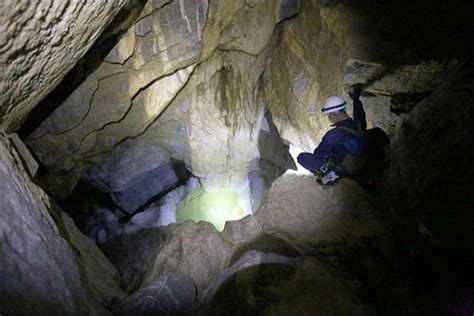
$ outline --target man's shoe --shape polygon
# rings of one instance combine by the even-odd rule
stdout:
[[[318,183],[322,184],[323,185],[330,185],[336,182],[339,177],[334,171],[331,171],[328,173],[323,177],[319,179],[318,178]]]

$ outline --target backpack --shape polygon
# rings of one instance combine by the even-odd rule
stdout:
[[[353,154],[348,151],[345,156],[340,166],[345,173],[356,178],[363,179],[370,178],[379,174],[385,169],[385,154],[383,147],[387,146],[391,141],[385,132],[381,128],[377,127],[362,131],[357,131],[345,126],[339,126],[336,128],[341,128],[354,135],[367,147],[367,155],[359,156]]]
[[[348,127],[344,126],[338,126],[338,128],[342,129],[355,135],[366,145],[369,150],[380,149],[386,146],[390,143],[390,140],[386,133],[380,128],[376,127],[366,130],[360,131],[354,130]]]

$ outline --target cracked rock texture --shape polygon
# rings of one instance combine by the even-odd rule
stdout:
[[[54,198],[66,198],[80,180],[111,196],[131,213],[178,184],[168,164],[178,161],[196,176],[192,182],[207,191],[230,188],[237,193],[246,213],[257,213],[238,222],[229,222],[221,233],[208,222],[187,222],[156,228],[163,223],[152,209],[171,209],[166,224],[173,218],[178,202],[189,190],[183,186],[172,192],[179,197],[171,203],[154,204],[123,226],[114,212],[104,210],[103,216],[113,227],[94,227],[97,240],[117,271],[97,248],[29,177],[35,175],[37,167],[17,137],[0,134],[0,314],[79,314],[108,315],[111,305],[125,297],[118,283],[130,293],[145,296],[163,276],[178,274],[195,284],[198,297],[209,290],[215,305],[207,314],[244,309],[254,314],[263,310],[276,315],[311,312],[343,314],[349,309],[356,314],[472,314],[473,218],[472,180],[473,116],[472,14],[474,5],[468,1],[414,1],[400,6],[400,1],[298,0],[251,0],[223,1],[149,0],[140,15],[93,71],[25,141],[42,164],[38,175]],[[38,101],[51,91],[93,43],[126,1],[98,2],[8,1],[0,4],[0,63],[2,70],[0,129],[15,130]],[[342,178],[335,187],[321,188],[312,176],[279,175],[291,166],[287,152],[288,144],[310,152],[330,125],[319,113],[326,96],[344,93],[355,82],[363,85],[362,98],[370,125],[383,127],[391,137],[390,164],[378,193],[371,197],[353,181]],[[235,270],[252,250],[278,255],[301,264],[294,267],[260,265]],[[158,178],[169,175],[169,186]]]
[[[258,83],[268,57],[276,23],[297,11],[297,1],[226,1],[218,2],[196,1],[156,1],[149,2],[136,22],[121,39],[97,70],[37,129],[28,137],[27,144],[46,167],[48,188],[56,197],[65,198],[85,172],[103,161],[111,160],[125,145],[129,148],[157,148],[159,160],[170,157],[182,160],[193,173],[200,177],[204,188],[209,191],[222,186],[233,186],[240,193],[248,195],[248,182],[249,162],[260,157],[257,147],[258,133],[263,116],[263,105],[257,102]],[[147,156],[149,164],[133,163],[134,159],[144,157],[127,151],[129,170],[139,169],[144,172],[157,168],[154,155]],[[101,178],[101,184],[120,182],[124,180],[104,178],[104,174],[98,175],[94,170],[108,168],[96,167],[87,173],[89,178]],[[114,188],[105,188],[108,193]]]
[[[127,0],[118,0],[113,2],[104,0],[92,1],[41,1],[7,0],[0,3],[0,63],[2,70],[0,90],[0,102],[2,106],[0,113],[0,129],[15,130],[33,108],[43,98],[58,85],[64,76],[87,51],[125,3]]]
[[[51,199],[37,186],[30,180],[20,157],[5,134],[0,134],[0,176],[1,180],[0,229],[0,313],[7,315],[30,314],[42,315],[61,314],[75,314],[87,313],[106,315],[113,300],[121,299],[125,294],[118,286],[118,273],[93,242],[80,232],[70,218],[56,207]],[[49,212],[55,214],[53,220]]]
[[[180,313],[189,312],[195,306],[197,293],[193,280],[189,277],[181,276],[171,273],[167,273],[161,275],[144,287],[141,288],[128,297],[118,308],[118,315],[163,315],[171,313]]]

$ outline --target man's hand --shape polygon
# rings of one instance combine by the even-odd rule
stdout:
[[[362,87],[361,84],[356,84],[352,86],[351,87],[349,91],[349,95],[352,100],[358,100],[361,94]]]

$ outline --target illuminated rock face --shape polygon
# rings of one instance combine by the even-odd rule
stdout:
[[[192,173],[199,177],[205,190],[210,191],[226,186],[242,195],[247,195],[247,204],[250,204],[248,176],[250,162],[259,158],[258,137],[264,114],[264,104],[257,102],[258,83],[269,55],[275,23],[297,12],[297,1],[255,1],[250,4],[243,1],[225,1],[209,5],[207,1],[173,1],[168,3],[149,2],[139,18],[105,59],[101,66],[28,138],[28,144],[47,169],[49,189],[58,197],[63,198],[67,196],[85,171],[93,167],[88,174],[89,179],[100,179],[100,183],[124,183],[119,174],[101,172],[109,168],[100,161],[128,161],[122,172],[123,176],[129,179],[159,167],[161,162],[171,157],[183,161]],[[145,156],[139,148],[156,152]],[[110,187],[104,191],[115,192],[118,188]]]
[[[16,130],[20,123],[39,101],[55,88],[66,74],[94,43],[99,36],[126,2],[126,0],[120,0],[112,2],[106,0],[73,2],[62,1],[56,2],[3,0],[1,11],[0,64],[2,68],[2,83],[0,89],[2,109],[0,113],[0,129]]]
[[[412,218],[438,216],[442,246],[454,244],[456,261],[463,262],[472,252],[472,195],[469,189],[472,175],[472,64],[457,61],[444,48],[456,47],[448,34],[438,36],[456,24],[472,20],[469,9],[455,14],[455,20],[444,19],[446,11],[434,3],[429,3],[436,25],[419,25],[418,3],[396,10],[399,1],[293,1],[289,0],[211,1],[149,1],[138,19],[94,71],[45,122],[28,137],[28,144],[44,166],[48,188],[56,197],[65,198],[80,179],[114,197],[115,202],[132,213],[176,183],[168,164],[179,159],[194,175],[192,189],[180,186],[123,225],[112,211],[103,212],[118,228],[108,233],[103,227],[93,233],[122,276],[122,283],[129,293],[142,287],[128,302],[155,289],[155,282],[165,275],[185,275],[190,302],[196,293],[204,304],[217,295],[215,305],[202,307],[204,311],[238,310],[244,300],[254,315],[268,307],[266,293],[277,301],[268,312],[280,315],[297,311],[341,314],[348,310],[364,315],[375,313],[423,314],[410,309],[413,293],[407,288],[395,244],[413,245],[411,237],[393,237],[388,229],[398,225],[384,222],[392,207],[398,223],[410,222]],[[4,135],[0,137],[1,210],[0,215],[0,306],[9,313],[40,314],[107,313],[111,303],[125,295],[117,286],[117,272],[94,244],[79,232],[70,218],[49,204],[52,200],[29,180]],[[285,142],[310,151],[329,127],[325,117],[316,114],[327,95],[342,94],[352,83],[364,84],[363,100],[370,124],[381,126],[392,136],[392,161],[379,197],[390,209],[377,210],[365,192],[355,182],[342,178],[335,187],[321,188],[311,176],[279,175],[290,166]],[[38,88],[26,102],[28,90],[18,89],[18,108],[9,101],[2,105],[6,127],[12,128],[66,71],[63,54],[54,65],[34,47],[34,58],[24,57],[20,49],[1,56],[35,63],[49,85],[28,75],[29,70],[19,65],[20,72],[27,73],[17,83]],[[186,222],[160,227],[175,222],[179,201],[191,202],[194,191],[214,198],[224,191],[225,201],[218,205],[241,215],[253,212],[261,204],[255,215],[226,225],[221,233],[209,222]],[[95,23],[95,14],[90,14],[91,23],[76,24],[83,37],[71,31],[78,48],[67,57],[74,63],[108,22]],[[278,261],[298,263],[290,268],[259,266],[266,261],[258,251],[277,254]],[[285,276],[258,288],[261,275]],[[242,289],[235,302],[219,299]],[[100,16],[114,10],[98,1]],[[209,198],[194,209],[208,211]],[[7,92],[13,87],[8,67]],[[410,220],[400,219],[408,209]],[[444,273],[432,273],[432,281]],[[227,286],[221,280],[238,281]],[[69,44],[53,48],[68,50]],[[463,275],[470,276],[472,264]],[[44,52],[53,54],[46,43]]]
[[[374,5],[364,1],[357,3],[344,2],[340,5],[317,5],[313,2],[303,0],[301,14],[284,24],[280,42],[274,50],[264,74],[262,99],[272,112],[274,121],[284,141],[306,151],[312,151],[326,131],[330,128],[328,119],[320,113],[326,98],[333,95],[339,95],[350,102],[347,92],[350,86],[357,83],[362,84],[364,88],[361,100],[365,106],[369,126],[381,126],[388,134],[393,135],[401,113],[406,114],[438,86],[452,76],[458,66],[457,60],[449,58],[454,52],[446,52],[446,45],[440,48],[429,29],[423,29],[413,33],[412,29],[418,24],[414,15],[407,15],[405,11],[397,9],[395,4]],[[410,48],[400,37],[405,36],[417,44]],[[383,23],[397,18],[404,20],[407,24]],[[447,11],[440,6],[433,9],[436,14]],[[456,18],[462,20],[468,17],[458,11]],[[435,53],[441,54],[445,54],[444,59],[434,58]],[[348,111],[350,115],[353,105],[349,102]],[[442,22],[451,25],[454,20]],[[394,16],[387,16],[388,12],[392,12]]]

